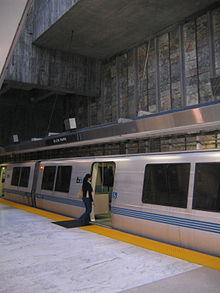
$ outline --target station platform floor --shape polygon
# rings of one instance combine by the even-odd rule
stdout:
[[[118,292],[141,293],[145,292],[156,293],[196,293],[220,293],[220,258],[215,257],[165,244],[96,225],[67,229],[52,223],[56,221],[66,220],[70,218],[0,199],[0,293],[73,293],[77,292],[84,293],[114,293]]]

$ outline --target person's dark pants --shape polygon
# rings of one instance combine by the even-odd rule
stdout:
[[[85,207],[86,211],[82,214],[78,220],[82,223],[85,224],[89,224],[90,220],[90,214],[92,210],[92,202],[90,198],[83,198],[83,200]]]

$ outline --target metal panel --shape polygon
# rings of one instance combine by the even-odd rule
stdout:
[[[103,138],[104,142],[104,138],[118,136],[126,138],[145,137],[150,135],[174,133],[185,132],[193,131],[203,129],[220,129],[220,104],[215,104],[213,105],[209,105],[205,107],[195,108],[183,111],[178,111],[169,113],[162,115],[150,115],[147,117],[141,119],[133,120],[130,122],[107,126],[100,128],[92,129],[87,131],[83,131],[79,133],[79,140],[81,141],[98,139]]]
[[[58,149],[60,148],[108,142],[139,138],[144,138],[163,135],[198,132],[202,130],[210,131],[220,129],[220,102],[215,102],[204,105],[187,107],[186,109],[165,112],[156,114],[152,114],[144,117],[137,118],[125,123],[110,123],[106,125],[101,125],[60,134],[56,136],[48,137],[40,141],[17,145],[8,147],[6,151],[15,153],[17,152],[21,153],[30,150]]]

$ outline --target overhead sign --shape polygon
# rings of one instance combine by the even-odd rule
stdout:
[[[0,3],[0,89],[1,89],[7,67],[8,65],[14,49],[18,40],[27,15],[29,9],[32,2],[32,0],[1,0]]]
[[[46,139],[45,143],[46,145],[47,146],[61,144],[69,143],[74,142],[78,141],[77,140],[77,134],[73,133],[75,134],[73,134],[66,136],[57,137],[51,138],[53,137]]]

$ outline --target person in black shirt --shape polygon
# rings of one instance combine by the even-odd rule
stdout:
[[[86,211],[82,214],[78,220],[82,223],[85,224],[89,224],[90,220],[90,214],[92,210],[92,205],[93,199],[92,194],[93,190],[91,185],[91,181],[92,177],[91,174],[86,174],[83,180],[82,190],[83,194],[82,200],[83,200],[85,207]]]

